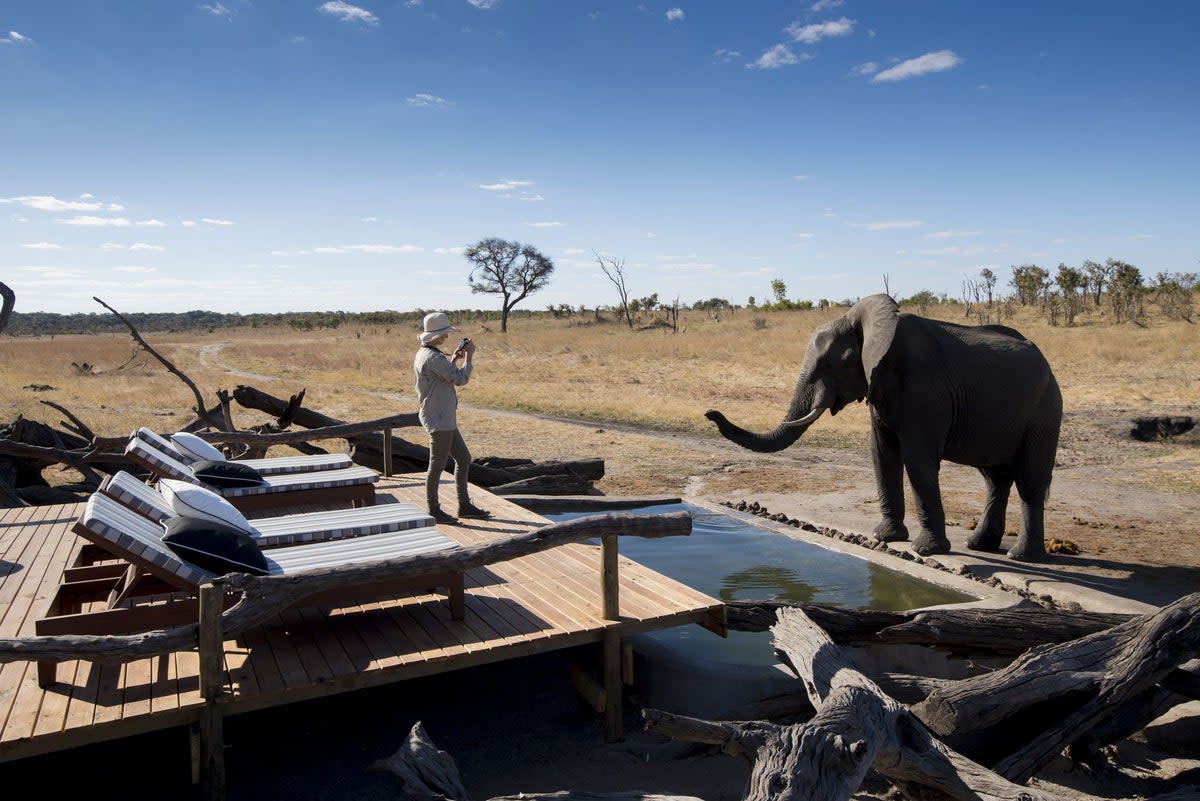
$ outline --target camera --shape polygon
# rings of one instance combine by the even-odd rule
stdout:
[[[463,349],[467,344],[467,343],[471,341],[469,337],[463,337],[460,341],[456,349],[456,352]]]

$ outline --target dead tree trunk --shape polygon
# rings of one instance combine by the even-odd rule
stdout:
[[[12,312],[15,306],[15,294],[12,289],[2,282],[0,282],[0,333],[2,333],[6,328]]]
[[[1200,593],[1193,593],[1153,613],[1068,643],[1034,649],[1007,667],[985,675],[956,682],[913,707],[913,712],[940,736],[989,729],[1041,704],[1057,704],[1052,725],[996,764],[996,771],[1016,781],[1025,781],[1070,744],[1084,737],[1115,709],[1151,689],[1184,663],[1200,654]]]

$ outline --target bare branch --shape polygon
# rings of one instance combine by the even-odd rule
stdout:
[[[141,336],[134,325],[125,317],[99,298],[94,296],[94,300],[112,313],[123,323],[128,327],[135,342],[152,355],[170,372],[180,378],[192,392],[196,401],[195,411],[200,418],[207,420],[211,427],[219,429],[223,427],[222,422],[209,415],[202,396],[194,382],[173,364],[150,346]]]

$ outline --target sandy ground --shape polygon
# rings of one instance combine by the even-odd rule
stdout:
[[[471,798],[563,789],[609,792],[632,789],[699,796],[709,801],[741,798],[749,768],[744,762],[703,749],[679,747],[640,730],[636,708],[627,709],[627,742],[606,745],[601,721],[579,701],[566,678],[570,662],[580,654],[566,652],[490,666],[231,719],[227,724],[230,799],[396,799],[406,797],[395,776],[368,770],[371,763],[398,748],[412,723],[421,719],[435,742],[456,758]],[[1192,465],[1200,442],[1196,431],[1169,445],[1129,441],[1120,418],[1068,419],[1047,517],[1049,536],[1077,543],[1079,555],[1056,555],[1038,570],[1157,606],[1200,589],[1200,557],[1196,526],[1200,511],[1196,475],[1178,475],[1173,464]],[[609,472],[599,486],[609,495],[673,494],[719,502],[755,499],[773,511],[850,530],[868,530],[876,515],[871,467],[865,451],[803,448],[762,457],[716,439],[572,423],[465,408],[461,421],[475,455],[525,456],[536,459],[603,455]],[[186,737],[172,731],[0,767],[8,786],[34,786],[55,797],[84,792],[93,799],[185,798],[196,793],[187,784]],[[1060,761],[1034,781],[1069,798],[1078,791],[1113,798],[1131,798],[1182,784],[1200,783],[1200,703],[1183,706],[1143,733],[1110,749],[1112,767],[1097,776]],[[947,465],[942,474],[952,541],[961,542],[982,500],[982,482],[974,472]],[[1145,465],[1166,446],[1184,456],[1157,460],[1160,468]],[[886,798],[876,783],[855,798]]]

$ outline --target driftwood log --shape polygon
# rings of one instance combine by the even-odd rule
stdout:
[[[913,707],[913,711],[930,729],[942,736],[988,729],[1020,716],[1023,720],[1040,708],[1039,718],[1053,723],[996,763],[997,772],[1016,781],[1025,781],[1070,744],[1086,736],[1124,704],[1145,694],[1184,664],[1200,655],[1200,592],[1179,599],[1155,613],[1137,617],[1112,628],[1063,644],[1033,649],[999,671],[953,683]]]

